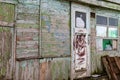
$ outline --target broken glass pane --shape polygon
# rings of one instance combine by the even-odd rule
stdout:
[[[117,38],[118,37],[118,33],[117,28],[109,28],[108,31],[108,37]]]
[[[96,35],[102,37],[106,37],[107,29],[107,27],[100,26],[96,26]]]

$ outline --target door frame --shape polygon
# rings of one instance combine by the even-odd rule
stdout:
[[[70,14],[71,18],[71,80],[73,80],[75,78],[79,78],[82,76],[78,76],[80,75],[76,73],[78,72],[75,72],[75,65],[74,67],[75,63],[75,62],[73,50],[73,41],[75,29],[75,11],[84,12],[86,13],[86,25],[87,35],[86,33],[87,37],[87,45],[88,43],[87,49],[87,53],[86,58],[87,56],[87,61],[86,65],[88,65],[87,68],[87,72],[86,76],[90,76],[91,70],[90,72],[91,67],[91,63],[90,59],[91,61],[90,56],[90,45],[89,40],[90,42],[90,35],[89,37],[90,33],[90,13],[91,9],[87,6],[82,5],[77,3],[71,2],[71,16]],[[83,77],[85,77],[84,75]]]

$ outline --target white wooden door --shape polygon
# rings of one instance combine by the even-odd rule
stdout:
[[[89,38],[90,26],[89,21],[90,23],[90,17],[89,19],[90,13],[90,9],[87,7],[83,6],[80,4],[72,3],[71,12],[71,31],[72,35],[71,39],[72,49],[72,66],[71,64],[72,68],[71,66],[72,72],[72,76],[71,74],[72,78],[74,78],[85,77],[90,75],[90,59],[89,44]]]

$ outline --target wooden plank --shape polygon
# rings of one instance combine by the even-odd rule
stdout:
[[[116,63],[118,68],[119,68],[120,71],[120,58],[116,56],[117,57],[114,57]]]
[[[17,28],[17,32],[34,32],[38,33],[40,31],[36,28]],[[21,25],[21,27],[22,27],[22,26]]]
[[[52,80],[52,74],[49,74],[52,72],[50,70],[51,62],[44,62],[40,64],[40,80]]]
[[[4,21],[0,21],[0,26],[9,27],[14,27],[14,23],[9,23]]]
[[[107,0],[105,1],[111,2],[116,4],[120,4],[120,1],[118,0]]]
[[[120,58],[118,57],[114,57],[104,56],[103,58],[102,56],[102,61],[106,69],[107,73],[109,77],[109,79],[116,80],[120,80]]]
[[[0,2],[8,3],[13,4],[17,4],[18,3],[17,0],[0,0]]]
[[[38,41],[18,41],[17,44],[22,45],[31,45],[38,44]]]
[[[107,59],[106,61],[106,56],[104,56],[100,59],[102,59],[102,62],[104,66],[109,77],[110,80],[112,78],[111,73],[111,72]]]
[[[17,20],[32,20],[37,22],[39,20],[38,16],[39,18],[39,15],[35,13],[30,14],[32,13],[17,13],[18,17],[17,15]]]
[[[120,58],[116,56],[117,57],[114,57],[115,62],[117,66],[119,73],[117,74],[116,75],[118,79],[119,80],[120,80]]]
[[[39,61],[36,59],[32,60],[21,61],[20,60],[19,65],[15,66],[18,67],[18,72],[15,74],[20,74],[16,77],[18,77],[17,80],[39,80]]]
[[[20,23],[27,24],[36,24],[36,19],[35,21],[31,20],[26,20],[28,21],[24,20],[16,20],[16,23]]]
[[[26,4],[39,5],[39,0],[17,0],[20,2],[18,3]]]
[[[115,74],[113,69],[115,68],[113,67],[109,56],[105,57],[107,58],[111,71],[112,79],[114,80],[118,80],[116,75]]]
[[[20,13],[31,13],[38,14],[39,12],[39,6],[34,5],[22,4],[18,4],[17,7],[17,12]]]
[[[54,58],[53,60],[49,59],[45,59],[41,60],[40,65],[40,80],[69,80],[70,74],[69,69],[70,71],[70,58]]]
[[[0,30],[0,77],[4,77],[6,79],[4,80],[8,79],[12,79],[13,77],[13,76],[14,72],[13,74],[14,68],[13,70],[14,66],[14,59],[13,55],[14,55],[12,52],[12,33],[10,28],[1,27]]]

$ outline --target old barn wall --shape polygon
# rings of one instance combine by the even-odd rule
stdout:
[[[16,57],[19,58],[35,57],[37,57],[39,54],[39,49],[38,51],[39,45],[39,37],[40,39],[39,34],[40,27],[39,25],[40,21],[39,23],[39,0],[31,1],[33,0],[27,1],[29,0],[24,1],[26,0],[19,0],[19,2],[16,6]]]
[[[70,3],[69,1],[57,0],[4,0],[6,1],[0,0],[0,27],[1,25],[0,32],[0,77],[3,77],[7,79],[16,80],[68,80],[70,77],[70,71],[71,52],[70,48],[71,48],[70,38],[71,38],[70,34],[71,30],[70,15]],[[110,55],[114,56],[118,55],[119,57],[119,48],[118,51],[106,51],[100,52],[96,51],[96,37],[95,26],[96,19],[93,17],[91,17],[90,22],[91,33],[90,35],[91,47],[90,51],[91,59],[91,69],[92,73],[100,73],[103,71],[101,66],[100,57],[107,54]],[[110,14],[108,15],[116,17],[120,17],[119,12],[120,11],[113,11],[116,10],[114,9],[119,10],[119,4],[116,4],[116,1],[112,3],[113,2],[99,2],[95,0],[77,0],[79,4],[79,2],[85,3],[89,5],[94,5],[94,7],[91,7],[92,12],[101,14],[106,13],[107,16],[109,12]],[[102,8],[96,9],[95,6],[105,7],[110,9],[104,9]],[[76,0],[72,0],[70,1],[74,1]],[[14,24],[15,21],[15,26]]]

